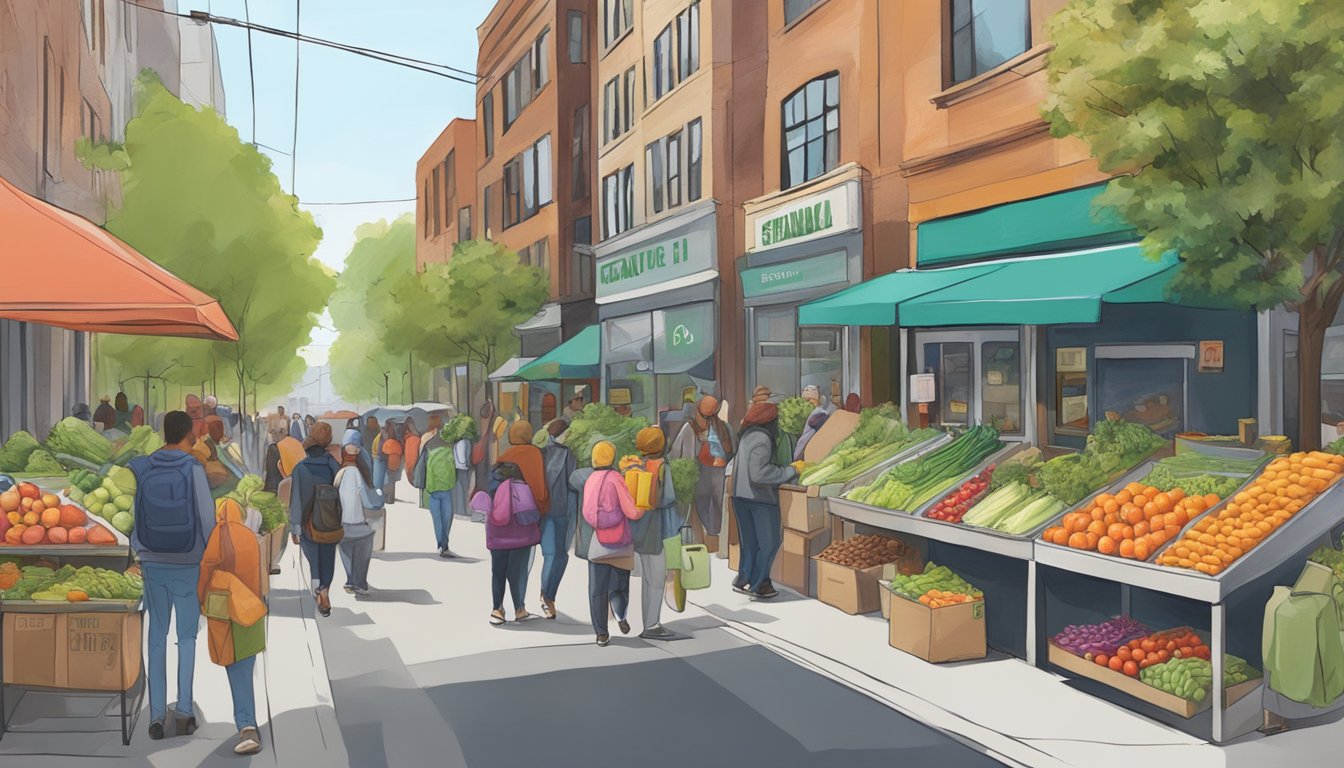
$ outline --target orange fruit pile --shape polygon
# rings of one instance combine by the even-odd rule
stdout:
[[[934,589],[931,589],[919,598],[918,602],[932,608],[938,608],[950,605],[972,602],[979,599],[966,594]]]
[[[1157,562],[1166,566],[1189,568],[1210,575],[1217,575],[1272,533],[1340,477],[1344,469],[1344,456],[1315,452],[1300,452],[1275,460],[1244,490],[1237,493],[1223,509],[1199,522],[1160,556]]]
[[[1177,536],[1184,525],[1220,500],[1216,495],[1188,496],[1179,487],[1163,493],[1154,487],[1132,483],[1116,494],[1099,494],[1088,508],[1066,514],[1059,525],[1047,529],[1042,535],[1042,539],[1059,545],[1144,561],[1160,547]]]

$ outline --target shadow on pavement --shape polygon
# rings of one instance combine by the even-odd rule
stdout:
[[[419,560],[429,560],[442,562],[446,564],[477,564],[484,560],[459,555],[452,558],[441,558],[437,552],[375,552],[371,558],[376,561],[399,562]]]
[[[717,603],[703,606],[703,609],[718,616],[722,616],[735,621],[757,624],[769,624],[778,620],[775,616],[748,609],[736,608],[730,608]]]
[[[420,606],[441,605],[427,590],[419,589],[385,590],[373,588],[367,596],[356,598],[357,602],[366,603],[403,603]]]
[[[591,627],[587,622],[567,621],[563,617],[553,620],[537,618],[520,623],[510,622],[498,628],[505,631],[536,632],[555,635],[585,635],[594,634]]]

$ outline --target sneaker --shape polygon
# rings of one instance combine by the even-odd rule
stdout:
[[[506,623],[506,619],[502,610],[503,609],[497,609],[492,611],[489,618],[489,623],[494,626],[501,626]]]
[[[148,728],[148,735],[151,740],[160,740],[164,738],[165,734],[165,723],[163,719],[152,721]]]
[[[352,588],[353,594],[358,598],[367,597],[371,591],[368,588]]]
[[[343,588],[347,594],[354,594],[356,591],[352,584],[346,584]]]
[[[671,632],[659,624],[645,629],[639,636],[641,639],[656,640],[668,640],[676,637],[675,633]]]
[[[610,642],[610,636],[607,634],[601,634],[596,636],[596,644],[600,647],[607,647]]]
[[[446,559],[451,559],[456,558],[456,555],[449,549],[446,547],[441,549],[439,553],[439,557]]]
[[[630,633],[631,629],[629,622],[625,619],[619,619],[618,626],[622,633],[627,635]]]
[[[778,593],[768,580],[750,593],[755,599],[772,599],[778,596]]]
[[[187,717],[177,716],[175,720],[175,735],[180,736],[189,736],[194,734],[197,730],[198,726],[196,718],[192,715]]]
[[[238,742],[235,746],[233,752],[238,755],[251,755],[259,753],[262,747],[259,734],[258,729],[254,727],[249,727],[242,729],[239,733]]]

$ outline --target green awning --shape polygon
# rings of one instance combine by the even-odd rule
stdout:
[[[546,380],[591,379],[600,377],[601,335],[600,325],[590,325],[568,340],[519,369],[514,377],[529,381]]]
[[[903,270],[878,277],[800,306],[799,311],[799,324],[807,325],[891,326],[897,324],[897,306],[910,299],[997,271],[1002,268],[1002,264],[987,264],[936,270]]]
[[[900,324],[909,327],[931,327],[977,325],[1049,325],[1099,322],[1102,302],[1162,302],[1166,282],[1149,280],[1177,268],[1177,258],[1171,253],[1156,261],[1146,258],[1136,243],[1067,254],[1001,262],[995,271],[900,303]],[[1126,291],[1141,283],[1143,287]]]

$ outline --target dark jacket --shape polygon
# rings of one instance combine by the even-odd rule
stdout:
[[[557,443],[552,438],[542,450],[544,466],[550,501],[549,515],[560,515],[572,521],[578,512],[578,494],[569,488],[569,478],[577,469],[576,459],[572,451],[565,446]]]
[[[732,496],[777,505],[779,501],[778,490],[780,485],[796,480],[799,473],[791,466],[781,466],[775,462],[775,443],[769,431],[759,427],[752,427],[743,431],[739,439],[738,450],[734,460],[732,480]]]
[[[593,533],[592,527],[588,525],[581,514],[575,516],[577,523],[574,530],[574,553],[579,559],[588,560],[587,554]],[[589,477],[596,471],[592,467],[578,468],[570,474],[568,480],[569,490],[573,495],[575,512],[581,509],[583,489]]]
[[[291,533],[300,534],[302,530],[304,511],[312,498],[316,485],[321,483],[332,484],[340,466],[323,448],[316,446],[307,448],[307,458],[300,462],[293,471],[289,510]]]
[[[267,446],[263,460],[264,491],[275,493],[283,476],[279,466],[280,453],[278,447],[274,442]]]

